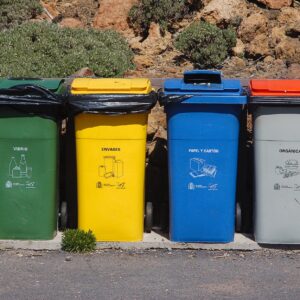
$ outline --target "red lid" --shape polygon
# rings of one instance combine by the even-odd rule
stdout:
[[[250,83],[250,87],[251,95],[254,96],[300,96],[300,80],[251,80]]]

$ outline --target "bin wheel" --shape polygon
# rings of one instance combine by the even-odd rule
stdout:
[[[67,202],[63,202],[61,203],[60,218],[60,226],[62,230],[66,229],[67,225]]]
[[[236,206],[236,211],[235,226],[236,232],[241,232],[242,230],[242,212],[240,204],[241,203],[237,203]]]
[[[146,205],[145,215],[144,230],[146,233],[150,233],[152,229],[153,213],[153,206],[152,202],[147,202]]]

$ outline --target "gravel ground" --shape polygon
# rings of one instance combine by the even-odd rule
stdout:
[[[255,252],[195,251],[180,250],[172,251],[157,250],[143,251],[111,251],[98,251],[92,254],[74,255],[59,251],[40,252],[26,251],[0,251],[0,299],[166,299],[300,299],[300,251],[264,250]]]

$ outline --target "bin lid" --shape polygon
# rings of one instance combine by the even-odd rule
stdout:
[[[300,103],[300,80],[281,80],[267,79],[269,80],[263,79],[264,80],[258,79],[254,79],[250,81],[250,98],[249,100],[251,104],[265,104],[274,105],[278,104],[299,105]]]
[[[0,106],[6,109],[12,108],[14,110],[26,115],[35,115],[56,120],[61,119],[65,117],[64,112],[65,97],[64,92],[65,92],[64,79],[51,79],[47,80],[39,79],[0,79]]]
[[[256,96],[300,96],[300,80],[262,80],[256,79],[258,80],[251,80],[250,83],[250,87],[251,95]]]
[[[99,79],[85,78],[77,78],[79,79],[74,79],[71,85],[71,94],[83,95],[84,94],[149,94],[152,90],[151,83],[149,79],[142,78],[136,79],[112,78],[103,78]]]
[[[30,78],[10,78],[6,79],[0,79],[0,89],[6,89],[19,85],[35,85],[49,90],[52,92],[58,92],[61,85],[64,81],[63,79],[50,79]]]
[[[70,112],[74,114],[84,112],[88,113],[107,114],[114,115],[134,113],[146,113],[157,103],[157,94],[152,89],[151,80],[142,78],[138,79],[110,78],[92,79],[94,78],[78,78],[73,81],[70,88],[70,93],[68,97],[68,101]]]
[[[196,70],[192,71],[185,71],[183,79],[169,79],[165,81],[164,88],[163,98],[168,98],[169,102],[164,99],[160,104],[165,104],[173,102],[179,102],[201,104],[246,104],[246,97],[240,80],[232,79],[223,79],[220,71]],[[180,96],[175,98],[174,95]]]

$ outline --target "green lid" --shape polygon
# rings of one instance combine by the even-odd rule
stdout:
[[[29,78],[10,78],[6,79],[0,79],[0,89],[7,89],[17,85],[29,84],[36,85],[49,90],[54,93],[60,93],[60,89],[61,85],[64,81],[64,79],[49,79]]]

